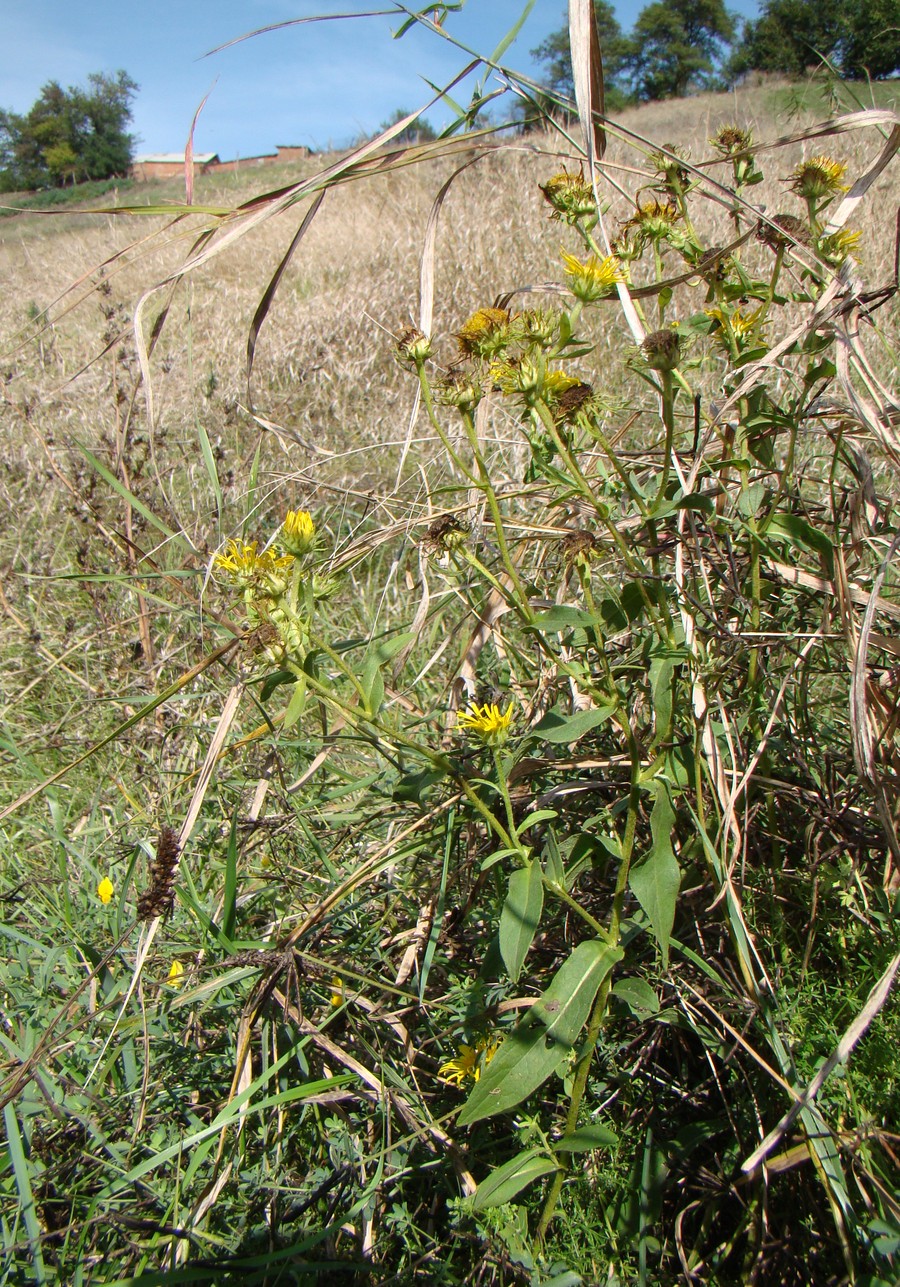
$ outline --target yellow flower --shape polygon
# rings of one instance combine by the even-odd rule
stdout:
[[[791,187],[798,195],[808,200],[820,200],[848,189],[840,181],[848,167],[844,164],[824,155],[819,155],[796,165],[791,177]]]
[[[501,713],[498,704],[487,704],[481,707],[473,704],[468,711],[459,713],[458,718],[458,727],[479,737],[488,745],[499,746],[506,740],[512,719],[513,703],[510,702],[505,712]]]
[[[580,381],[563,370],[557,369],[547,372],[544,382],[543,392],[545,400],[555,402],[567,391],[579,385]]]
[[[490,1063],[499,1046],[499,1040],[494,1037],[483,1037],[478,1039],[474,1047],[461,1043],[457,1057],[444,1062],[438,1069],[438,1078],[446,1083],[460,1087],[468,1079],[477,1082],[480,1078],[482,1070]]]
[[[576,298],[586,303],[592,302],[609,296],[617,283],[625,280],[618,258],[613,255],[607,256],[601,260],[595,255],[591,254],[586,261],[582,262],[578,258],[563,251],[562,256],[568,278],[569,288]]]
[[[183,964],[177,960],[173,960],[167,976],[167,983],[171,986],[176,988],[181,986],[185,972]]]
[[[500,352],[508,343],[510,315],[509,310],[489,307],[480,309],[471,315],[456,334],[460,350],[464,355],[489,358]]]
[[[642,238],[650,242],[662,240],[670,235],[679,217],[677,206],[671,199],[664,203],[654,198],[653,200],[637,204],[634,215],[622,224],[622,234],[626,233],[631,229],[635,229]]]
[[[554,208],[551,218],[565,221],[571,225],[576,224],[581,218],[592,217],[592,222],[596,222],[596,206],[591,185],[579,174],[572,174],[564,169],[550,178],[545,185],[538,185],[548,203]]]
[[[115,891],[113,884],[109,878],[105,876],[98,884],[96,892],[99,899],[104,905],[109,904],[113,897]]]
[[[288,511],[282,527],[281,536],[281,542],[288,554],[301,557],[309,553],[314,549],[316,536],[316,528],[313,519],[308,511]]]
[[[334,1008],[341,1006],[344,1002],[344,987],[342,978],[338,975],[333,975],[331,982],[330,1004]]]
[[[739,348],[746,347],[751,340],[759,341],[763,338],[762,330],[757,328],[759,316],[762,311],[762,305],[750,313],[745,313],[738,305],[730,313],[718,307],[705,310],[706,314],[720,324],[714,334],[723,341],[726,349],[730,347],[727,342],[726,335],[729,329]]]
[[[285,574],[293,563],[293,555],[275,556],[269,551],[258,552],[258,542],[228,540],[224,552],[216,555],[213,564],[215,570],[222,572],[239,587],[246,588],[256,582],[267,581],[270,592],[279,593],[286,587]]]
[[[824,261],[832,267],[837,268],[849,257],[859,260],[856,248],[862,236],[861,232],[842,229],[834,233],[823,237],[819,240],[817,248],[820,255]]]

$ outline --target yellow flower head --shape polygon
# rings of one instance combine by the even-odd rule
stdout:
[[[568,285],[574,296],[583,302],[588,303],[607,297],[612,293],[616,284],[625,280],[617,256],[611,255],[601,259],[592,254],[583,263],[577,257],[562,251],[562,257],[568,279]]]
[[[464,1043],[460,1045],[458,1057],[446,1061],[439,1067],[438,1074],[439,1079],[450,1085],[461,1087],[466,1080],[470,1079],[475,1082],[479,1080],[483,1069],[490,1063],[499,1046],[499,1040],[495,1037],[481,1037],[473,1047]]]
[[[512,719],[513,703],[510,702],[505,712],[502,712],[497,704],[487,704],[480,707],[473,704],[468,711],[458,713],[458,727],[479,737],[486,745],[495,746],[503,745],[507,738]]]
[[[850,256],[859,261],[859,256],[856,252],[858,244],[862,236],[861,232],[842,229],[834,233],[823,237],[819,240],[817,248],[822,259],[831,267],[838,268]]]
[[[635,213],[622,225],[622,232],[626,233],[629,229],[634,229],[647,241],[652,242],[662,240],[670,235],[679,217],[678,209],[673,201],[662,202],[654,198],[653,200],[636,204]]]
[[[580,385],[581,381],[562,370],[556,369],[547,372],[543,384],[543,395],[546,402],[556,403],[565,392]]]
[[[176,959],[172,961],[166,980],[169,985],[176,988],[181,986],[184,979],[185,969],[182,963]]]
[[[333,975],[331,983],[330,1005],[334,1008],[340,1007],[344,1002],[344,986],[343,981],[340,975]]]
[[[582,218],[591,217],[596,221],[596,207],[592,187],[581,174],[572,174],[564,169],[550,178],[545,185],[538,185],[548,203],[554,208],[551,218],[564,221],[573,226]]]
[[[284,587],[284,575],[291,566],[294,558],[290,555],[277,557],[268,551],[258,552],[258,543],[229,540],[223,552],[214,557],[214,570],[224,573],[227,578],[242,588],[265,581],[272,583],[269,588],[278,593],[276,586]]]
[[[115,892],[113,884],[109,878],[105,876],[98,884],[96,892],[99,899],[104,905],[109,904],[113,897]]]
[[[464,355],[488,358],[496,355],[506,346],[509,336],[510,310],[489,307],[480,309],[471,315],[456,334],[460,350]]]
[[[740,349],[746,348],[751,341],[759,341],[763,339],[762,328],[758,327],[759,316],[762,310],[761,306],[751,312],[745,312],[739,305],[730,312],[717,307],[705,310],[706,314],[719,323],[715,333],[726,349],[730,349],[727,337],[729,331]]]
[[[281,543],[288,554],[294,556],[301,557],[311,552],[315,548],[316,534],[316,528],[313,519],[308,511],[288,511],[282,527],[281,534]]]
[[[846,164],[834,160],[824,155],[820,155],[798,164],[793,171],[791,178],[791,189],[804,199],[817,201],[847,190],[846,186],[840,182],[846,170]]]

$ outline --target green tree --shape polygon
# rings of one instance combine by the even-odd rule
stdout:
[[[833,63],[842,74],[853,78],[890,76],[900,68],[900,0],[763,0],[761,17],[746,24],[742,37],[727,67],[732,78],[752,69],[800,75],[824,58]]]
[[[49,81],[42,89],[38,98],[25,115],[0,110],[0,190],[40,189],[78,180],[101,179],[126,172],[131,161],[134,140],[127,128],[132,116],[132,100],[139,87],[123,70],[112,76],[96,72],[88,77],[88,87],[72,87],[65,91],[57,81]]]
[[[662,99],[683,95],[693,90],[711,87],[717,83],[716,68],[735,33],[735,20],[725,7],[724,0],[657,0],[641,11],[629,40],[624,63],[631,76],[636,96],[640,100]]]
[[[624,37],[611,4],[604,0],[594,0],[594,11],[602,54],[607,105],[613,108],[621,106],[627,99],[627,92],[622,80],[624,59],[628,51],[628,43]],[[568,26],[566,22],[531,52],[533,57],[545,66],[545,82],[549,90],[565,98],[574,98],[574,88]]]

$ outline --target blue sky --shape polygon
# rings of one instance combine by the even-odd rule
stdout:
[[[307,24],[260,35],[205,58],[209,50],[256,28],[301,17],[340,14],[352,9],[389,9],[392,0],[157,0],[131,5],[120,0],[0,0],[4,53],[0,87],[0,107],[25,112],[49,79],[68,85],[84,83],[89,72],[124,69],[141,87],[133,108],[138,152],[183,150],[193,114],[207,91],[210,96],[195,133],[195,151],[216,151],[224,159],[270,151],[277,144],[304,144],[318,148],[344,143],[373,130],[401,107],[414,111],[432,96],[423,78],[445,85],[463,67],[466,56],[441,38],[420,29],[393,40],[398,20],[381,17]],[[480,53],[489,54],[525,9],[525,0],[467,0],[462,11],[447,18],[446,30]],[[505,64],[537,77],[539,73],[528,53],[562,23],[565,0],[537,0],[516,43],[504,55]],[[616,12],[624,29],[629,29],[646,0],[615,0]],[[731,10],[751,17],[757,12],[756,0],[730,0]],[[450,114],[439,107],[428,118],[438,127]]]

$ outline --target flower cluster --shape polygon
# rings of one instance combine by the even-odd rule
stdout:
[[[242,592],[247,622],[252,636],[272,661],[302,664],[309,647],[310,618],[316,603],[330,596],[336,587],[334,580],[315,573],[312,566],[317,546],[317,530],[309,511],[288,511],[273,547],[259,550],[257,541],[228,540],[224,551],[215,556],[213,568],[218,575]]]

